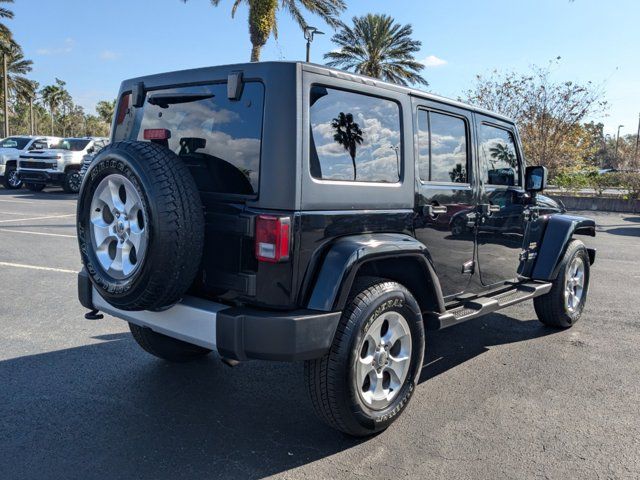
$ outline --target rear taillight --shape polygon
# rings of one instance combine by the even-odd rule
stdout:
[[[289,259],[290,237],[290,229],[291,221],[289,217],[280,217],[261,215],[256,218],[255,252],[257,260],[272,263],[284,261]]]
[[[121,125],[124,121],[129,109],[130,104],[131,94],[124,94],[120,99],[116,120],[116,125]]]
[[[171,138],[171,132],[166,129],[145,129],[143,132],[143,138],[146,140],[167,140]]]

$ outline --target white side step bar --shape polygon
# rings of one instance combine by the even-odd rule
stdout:
[[[166,310],[157,312],[145,311],[126,311],[117,309],[104,300],[94,288],[91,296],[96,309],[140,326],[147,327],[159,333],[203,347],[216,351],[216,322],[217,312],[229,307],[228,306],[210,301],[187,296],[179,303]]]

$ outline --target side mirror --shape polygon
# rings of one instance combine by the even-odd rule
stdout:
[[[87,154],[91,155],[91,154],[95,153],[95,148],[93,147],[91,147],[87,150]]]
[[[526,168],[525,179],[525,190],[532,193],[539,192],[543,191],[547,185],[547,171],[546,167],[540,166],[531,166]]]

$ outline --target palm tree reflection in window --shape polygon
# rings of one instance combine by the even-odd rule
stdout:
[[[514,169],[517,165],[517,159],[515,154],[509,146],[503,143],[497,143],[495,146],[490,148],[489,150],[491,157],[504,163],[508,165]],[[495,162],[491,160],[492,168],[496,168]]]
[[[466,183],[466,170],[462,164],[458,163],[449,173],[452,182],[457,183]]]
[[[352,160],[353,168],[353,180],[355,181],[357,176],[356,163],[355,159],[356,157],[357,146],[363,143],[363,132],[353,118],[353,114],[340,112],[337,118],[332,119],[331,127],[335,130],[334,141],[343,147],[349,154]]]

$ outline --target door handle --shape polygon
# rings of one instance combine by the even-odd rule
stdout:
[[[447,207],[443,205],[427,205],[423,207],[423,214],[425,215],[434,216],[446,213],[447,211]]]
[[[494,213],[499,212],[501,208],[499,205],[487,204],[480,204],[479,206],[479,210],[481,215],[486,217],[491,216],[493,212]]]

